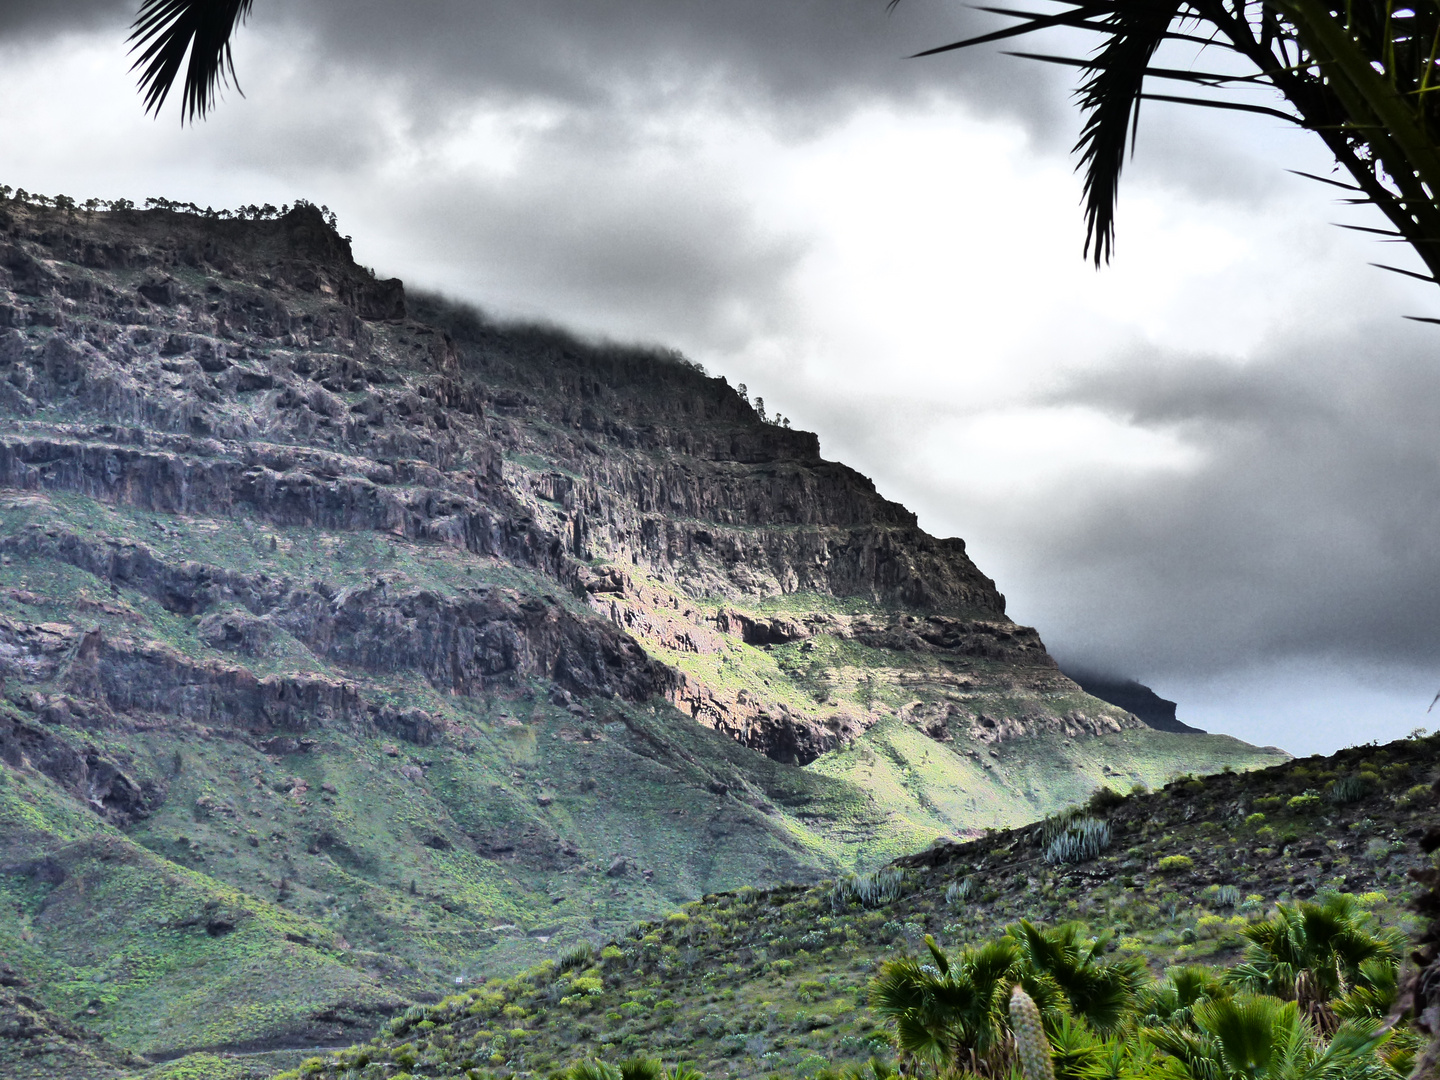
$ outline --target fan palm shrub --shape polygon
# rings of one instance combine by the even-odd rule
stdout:
[[[1128,1016],[1143,978],[1143,966],[1135,958],[1112,962],[1104,958],[1109,936],[1086,939],[1077,923],[1048,928],[1021,921],[998,939],[950,958],[927,936],[928,959],[907,957],[887,962],[871,985],[869,999],[872,1009],[895,1024],[896,1043],[903,1060],[916,1060],[940,1070],[962,1069],[986,1077],[1007,1076],[1016,1059],[1008,1007],[1015,988],[1021,988],[1048,1024],[1060,1023],[1062,1017],[1074,1017],[1101,1034],[1118,1030]]]
[[[928,935],[925,940],[930,962],[908,956],[886,962],[870,986],[869,1003],[878,1015],[894,1023],[896,1044],[902,1064],[919,1063],[939,1071],[959,1067],[986,1077],[1002,1076],[1009,1068],[1008,1026],[1005,1017],[1008,995],[1018,979],[1019,946],[1014,939],[1006,937],[963,952],[952,961]]]
[[[1023,920],[1005,932],[1017,945],[1019,979],[1037,1001],[1064,1008],[1102,1033],[1114,1031],[1131,1010],[1136,992],[1145,980],[1143,963],[1134,957],[1112,962],[1104,958],[1112,936],[1107,933],[1087,939],[1081,926],[1075,922],[1047,928]]]
[[[1134,1013],[1137,1023],[1144,1026],[1170,1025],[1184,1027],[1190,1023],[1194,1007],[1201,1002],[1230,996],[1234,990],[1216,971],[1203,965],[1195,964],[1175,967],[1168,970],[1164,979],[1144,986],[1136,994]]]
[[[1243,962],[1228,973],[1227,978],[1249,990],[1266,992],[1284,1000],[1295,1000],[1308,1017],[1324,1031],[1335,1031],[1340,1019],[1329,1003],[1362,987],[1378,992],[1383,983],[1381,968],[1397,968],[1405,939],[1398,930],[1375,928],[1373,917],[1350,894],[1330,894],[1318,901],[1278,905],[1275,917],[1246,927],[1240,932],[1248,942]]]
[[[575,1063],[566,1072],[566,1080],[622,1080],[621,1070],[613,1064],[596,1059],[592,1059]]]
[[[1346,1023],[1327,1040],[1314,1029],[1295,1001],[1284,1002],[1270,995],[1243,993],[1231,997],[1199,1002],[1194,1007],[1192,1024],[1184,1027],[1167,1026],[1145,1030],[1146,1039],[1184,1065],[1192,1080],[1402,1080],[1376,1052],[1391,1036],[1373,1022]]]

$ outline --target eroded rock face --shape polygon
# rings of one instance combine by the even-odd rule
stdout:
[[[549,330],[497,327],[431,300],[409,301],[400,282],[377,280],[311,207],[270,222],[217,221],[163,211],[72,216],[11,204],[0,216],[0,490],[37,498],[76,494],[147,513],[392,537],[497,560],[549,585],[422,590],[378,572],[363,586],[258,573],[180,556],[138,536],[95,535],[40,525],[0,535],[0,552],[55,559],[196,620],[208,658],[112,631],[87,635],[79,625],[11,622],[0,627],[0,666],[21,685],[58,681],[70,697],[117,718],[157,715],[264,736],[326,724],[387,731],[420,744],[443,737],[443,724],[410,719],[377,700],[369,684],[397,672],[418,672],[439,692],[462,695],[537,677],[582,697],[665,698],[702,722],[778,760],[802,764],[852,738],[882,714],[866,704],[840,709],[709,676],[684,658],[723,653],[733,641],[760,651],[825,640],[931,665],[926,699],[898,713],[935,738],[1009,739],[1050,725],[1072,733],[1111,729],[1125,720],[1044,705],[1045,695],[1074,694],[1034,632],[1006,619],[1004,598],[966,556],[963,541],[935,539],[856,471],[821,458],[816,436],[767,423],[727,384],[668,354],[581,344]],[[295,643],[356,679],[255,672],[251,667]],[[1039,702],[995,721],[972,698],[1017,690]]]
[[[116,764],[91,745],[82,752],[37,725],[28,724],[0,712],[0,759],[13,768],[33,768],[76,796],[113,824],[123,826],[147,816],[164,801],[166,793],[163,784],[152,779],[137,783]],[[31,870],[36,874],[55,875],[55,867],[38,864]]]

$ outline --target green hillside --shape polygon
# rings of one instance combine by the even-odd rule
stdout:
[[[1051,925],[1078,920],[1084,935],[1109,934],[1111,959],[1135,958],[1154,977],[1176,964],[1233,965],[1241,959],[1244,929],[1274,914],[1276,905],[1341,891],[1356,895],[1378,924],[1413,936],[1419,922],[1405,910],[1412,869],[1430,865],[1419,844],[1435,819],[1434,765],[1439,735],[1297,761],[1252,773],[1181,779],[1152,794],[1096,796],[1080,814],[1105,823],[1110,841],[1098,855],[1056,865],[1045,859],[1047,824],[994,832],[970,843],[938,845],[869,876],[770,890],[745,889],[704,898],[592,950],[560,950],[554,959],[515,977],[490,979],[429,1009],[412,1009],[365,1046],[311,1061],[302,1075],[346,1079],[400,1069],[421,1077],[543,1075],[591,1055],[613,1063],[638,1054],[691,1065],[711,1076],[809,1076],[831,1067],[857,1066],[874,1054],[893,1060],[893,1031],[868,1004],[870,982],[888,958],[925,953],[926,934],[950,952],[987,941],[1021,919]]]

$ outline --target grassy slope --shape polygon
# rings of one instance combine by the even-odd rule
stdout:
[[[1257,759],[1250,747],[1140,730],[1066,746],[1006,744],[990,770],[894,720],[882,722],[854,746],[799,770],[771,762],[667,708],[606,705],[587,726],[547,699],[544,687],[482,699],[444,698],[420,680],[398,679],[374,691],[448,718],[456,735],[427,749],[318,728],[310,752],[271,756],[226,733],[181,725],[153,731],[53,731],[122,760],[134,775],[165,777],[169,795],[155,815],[120,834],[35,777],[16,779],[46,793],[37,851],[59,850],[93,831],[123,846],[125,860],[95,865],[87,903],[63,902],[29,880],[0,875],[19,906],[0,912],[0,922],[46,1005],[141,1053],[262,1043],[276,1035],[343,1043],[371,1023],[372,1011],[443,993],[456,979],[532,964],[557,944],[607,934],[706,892],[816,878],[843,868],[871,866],[966,828],[1017,823],[1082,795],[1112,769],[1151,782],[1202,747],[1224,749],[1205,764],[1247,767]],[[251,528],[241,521],[152,515],[71,495],[22,496],[0,505],[0,524],[13,533],[32,526],[138,538],[170,556],[299,579],[323,577],[337,588],[368,581],[379,568],[394,583],[449,594],[480,581],[533,593],[544,586],[513,567],[381,537]],[[114,634],[158,641],[190,657],[212,656],[189,620],[128,589],[113,593],[87,574],[54,560],[14,556],[0,566],[0,613],[27,622],[76,620]],[[323,962],[261,918],[246,932],[213,939],[193,927],[157,935],[153,927],[197,915],[206,904],[294,914],[309,940],[344,940]],[[316,671],[349,679],[282,634],[252,671]],[[516,851],[491,860],[472,853],[474,836],[514,842]],[[786,677],[769,651],[735,644],[780,680]],[[171,877],[188,882],[194,899],[168,899]],[[629,860],[623,877],[605,875],[617,857]],[[37,923],[17,914],[41,906],[48,913]],[[567,842],[578,854],[556,858]],[[419,783],[400,770],[421,769]]]
[[[187,1047],[261,1043],[277,1034],[344,1042],[370,1011],[441,993],[455,978],[531,964],[559,942],[609,932],[708,891],[787,879],[812,879],[855,860],[857,850],[890,828],[857,788],[774,763],[662,706],[604,705],[584,724],[546,697],[543,685],[475,700],[443,697],[422,683],[395,680],[376,691],[444,716],[454,726],[445,743],[425,748],[318,727],[308,752],[268,755],[234,734],[180,724],[149,730],[51,728],[52,736],[114,757],[134,776],[163,777],[169,792],[158,812],[121,834],[37,774],[0,767],[9,784],[0,836],[12,860],[64,853],[72,885],[54,888],[17,874],[0,874],[0,887],[14,903],[0,910],[0,933],[46,1004],[131,1048],[152,1054]],[[7,530],[32,524],[135,537],[202,561],[293,576],[322,575],[340,588],[363,580],[380,564],[392,581],[445,592],[483,578],[505,587],[540,588],[513,568],[375,537],[248,530],[242,521],[168,519],[69,497],[22,497],[0,509]],[[0,613],[25,622],[82,622],[193,656],[207,655],[192,619],[176,616],[129,589],[114,593],[82,571],[49,559],[12,556],[0,566]],[[313,670],[347,678],[283,635],[258,671]],[[200,927],[158,930],[206,911],[206,906],[254,914],[234,933],[213,939]],[[343,945],[320,959],[284,933]],[[475,837],[512,850],[487,859],[475,853]],[[117,857],[82,854],[97,836]],[[616,857],[628,860],[622,877],[606,876]]]
[[[1383,921],[1411,929],[1404,907],[1409,869],[1424,862],[1415,841],[1433,820],[1436,796],[1430,787],[1440,735],[1238,774],[1175,781],[1158,793],[1128,798],[1106,812],[1115,838],[1102,857],[1079,866],[1051,867],[1042,860],[1038,827],[999,832],[965,845],[943,845],[908,859],[902,896],[871,909],[834,900],[830,885],[711,895],[658,923],[642,925],[587,964],[562,973],[552,961],[512,979],[494,979],[429,1010],[414,1010],[370,1046],[314,1063],[315,1076],[358,1077],[360,1060],[409,1064],[418,1076],[457,1076],[468,1066],[521,1075],[538,1074],[591,1053],[613,1060],[640,1051],[695,1062],[713,1076],[806,1075],[823,1063],[864,1058],[885,1041],[863,1001],[866,982],[883,958],[917,948],[927,932],[951,948],[984,939],[1015,919],[1084,920],[1092,932],[1113,931],[1119,949],[1141,955],[1157,975],[1170,962],[1231,962],[1241,949],[1236,927],[1268,914],[1272,903],[1331,887],[1362,894]],[[1374,778],[1367,795],[1341,806],[1326,799],[1336,779],[1357,775]],[[1179,855],[1180,866],[1159,861]]]
[[[1032,736],[992,745],[959,734],[944,742],[933,739],[903,718],[909,705],[954,701],[997,718],[1078,712],[1103,715],[1122,712],[1081,692],[1039,693],[1014,687],[956,692],[951,659],[872,647],[823,633],[802,642],[758,648],[732,636],[719,637],[710,650],[670,648],[642,638],[651,654],[722,693],[738,694],[803,715],[823,710],[877,718],[861,737],[805,766],[808,772],[859,785],[872,807],[886,815],[892,828],[857,846],[840,865],[868,869],[942,836],[975,835],[987,828],[1019,826],[1086,798],[1099,785],[1157,787],[1179,774],[1253,769],[1279,763],[1289,756],[1273,747],[1259,748],[1230,737],[1204,734],[1180,735],[1138,727],[1096,737],[1069,737],[1043,727]],[[760,602],[710,601],[707,606],[758,615],[804,616],[809,613],[880,614],[882,610],[861,600],[793,594]],[[966,657],[967,667],[1003,674],[1004,666]],[[673,591],[675,606],[707,607],[706,602]],[[652,579],[646,586],[662,597],[670,591]]]
[[[1280,763],[1287,755],[1222,736],[1171,734],[1146,728],[1074,740],[1050,731],[990,748],[953,746],[935,741],[898,720],[882,721],[851,745],[823,756],[808,769],[855,783],[865,789],[874,803],[930,826],[936,835],[977,835],[985,829],[1020,826],[1084,800],[1097,787],[1110,785],[1127,792],[1136,784],[1158,788],[1184,769],[1203,774],[1229,769],[1242,771]]]
[[[241,1041],[280,1018],[304,1018],[342,996],[352,1011],[383,1011],[394,1007],[396,995],[380,987],[333,931],[312,920],[161,857],[107,825],[40,777],[0,767],[0,830],[7,873],[0,876],[0,954],[29,974],[31,995],[63,1017],[74,1017],[95,1033],[124,1036],[124,1042],[143,1051],[168,1045],[177,1029],[201,1045]],[[219,915],[234,928],[217,936],[206,928]],[[43,860],[43,873],[31,868]]]

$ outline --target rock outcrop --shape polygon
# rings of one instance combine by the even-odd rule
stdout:
[[[1162,698],[1149,687],[1136,681],[1076,668],[1066,672],[1085,692],[1129,712],[1154,729],[1168,732],[1202,734],[1203,730],[1184,723],[1176,717],[1177,703]]]
[[[265,527],[373,532],[456,548],[528,568],[606,617],[618,632],[577,616],[564,601],[483,589],[463,599],[392,588],[383,577],[336,595],[323,580],[283,580],[162,556],[134,538],[53,535],[32,530],[3,539],[7,550],[49,553],[120,587],[139,588],[174,612],[206,619],[201,636],[222,654],[262,654],[280,632],[339,665],[376,674],[415,667],[439,689],[463,694],[505,679],[543,675],[582,695],[667,698],[699,721],[779,760],[802,764],[850,739],[882,714],[865,703],[839,711],[708,676],[685,657],[721,653],[727,641],[765,650],[822,636],[884,653],[928,656],[947,719],[989,738],[1013,737],[1075,710],[1035,704],[1000,725],[954,698],[1024,687],[1041,695],[1076,695],[1033,633],[1006,620],[1003,597],[966,556],[963,541],[934,539],[855,471],[821,458],[815,435],[764,423],[741,394],[670,354],[585,345],[550,331],[497,327],[432,299],[408,302],[400,282],[376,280],[310,206],[268,222],[213,221],[165,211],[66,216],[16,205],[2,214],[0,370],[9,420],[0,425],[0,489],[75,494],[158,514],[239,517]],[[308,711],[346,723],[371,709],[352,686],[246,677],[232,662],[187,663],[137,642],[106,636],[92,660],[104,704],[120,712],[158,710],[210,723],[289,724]],[[937,711],[910,710],[931,728]],[[145,694],[118,689],[138,678]],[[1101,729],[1128,722],[1108,713]],[[642,645],[672,663],[656,665]]]

